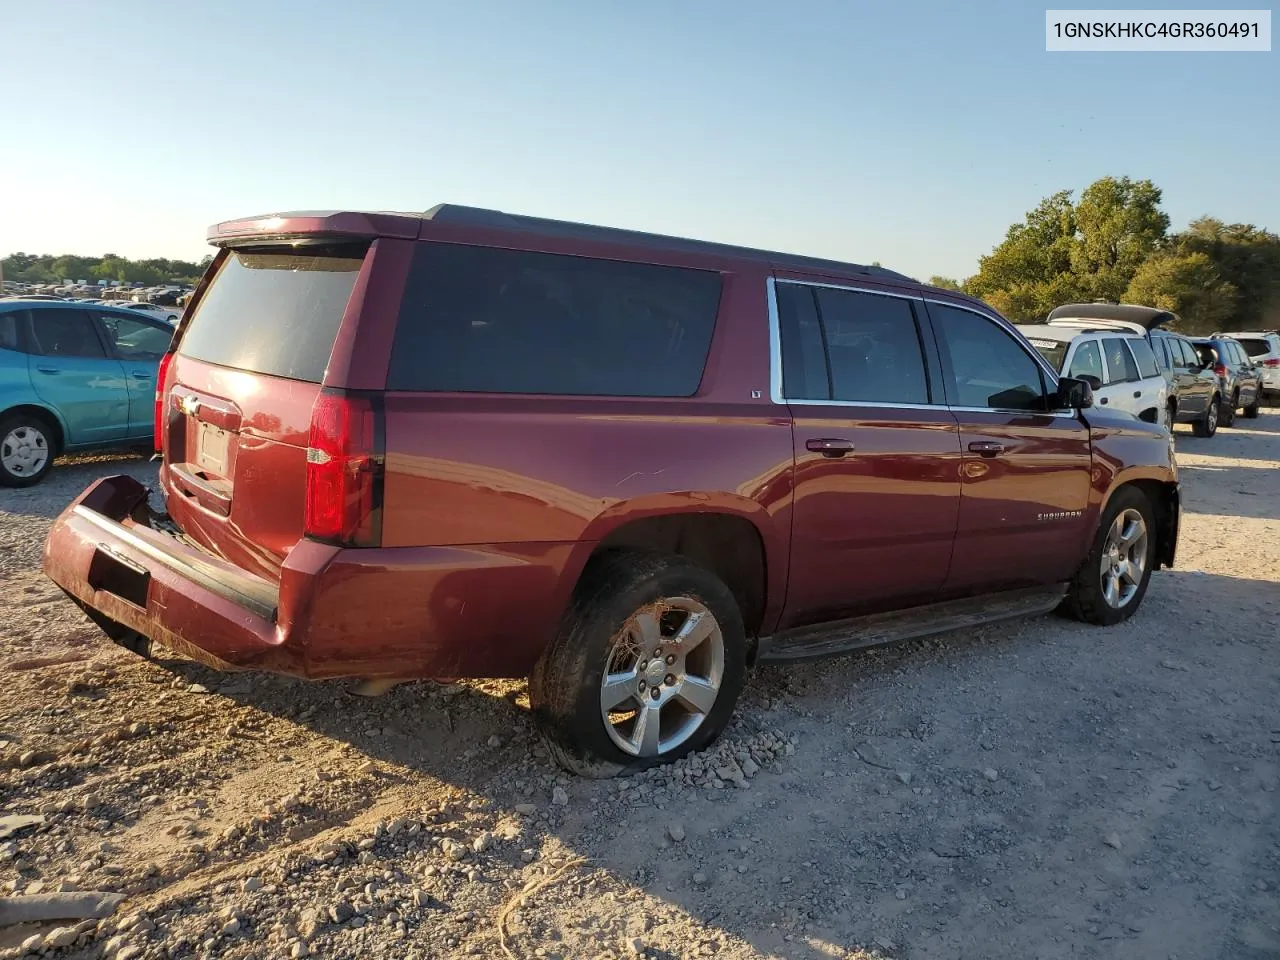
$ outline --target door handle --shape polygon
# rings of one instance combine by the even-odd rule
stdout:
[[[843,438],[816,438],[806,440],[806,449],[813,452],[821,452],[825,458],[839,458],[850,452],[854,452],[855,446],[853,442]]]
[[[1142,395],[1142,391],[1137,391],[1133,394],[1135,398],[1140,398]]]
[[[1005,447],[1002,443],[994,441],[974,441],[969,443],[968,448],[970,452],[977,453],[984,457],[993,457],[997,456],[1005,451]]]
[[[133,371],[132,374],[133,378],[140,380],[152,380],[152,375],[145,371]]]
[[[1100,397],[1100,402],[1103,406],[1104,405],[1108,404],[1108,398],[1106,397],[1102,397],[1101,399]]]
[[[51,375],[56,375],[60,373],[60,368],[45,366],[38,366],[36,368],[39,372]]]

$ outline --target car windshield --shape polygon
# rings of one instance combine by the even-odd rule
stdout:
[[[1034,338],[1028,340],[1046,360],[1052,365],[1055,370],[1061,371],[1068,344],[1058,341]]]

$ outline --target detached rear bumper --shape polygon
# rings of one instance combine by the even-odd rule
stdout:
[[[146,487],[128,476],[116,476],[99,479],[82,493],[54,522],[45,546],[43,568],[46,575],[77,600],[114,620],[195,660],[222,670],[249,668],[296,674],[306,674],[299,652],[285,643],[287,634],[279,623],[280,585],[261,579],[151,526]]]
[[[526,677],[560,622],[574,578],[564,576],[566,568],[580,568],[590,544],[568,543],[345,549],[303,539],[288,552],[276,581],[261,578],[153,526],[144,486],[129,476],[103,477],[83,492],[54,522],[45,547],[43,569],[47,576],[83,605],[193,660],[221,670],[260,670],[316,679],[342,677],[405,679],[432,677]]]

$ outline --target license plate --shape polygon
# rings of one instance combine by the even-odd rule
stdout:
[[[229,433],[210,424],[201,422],[197,442],[197,462],[203,469],[224,477],[227,475],[227,464],[229,444]]]

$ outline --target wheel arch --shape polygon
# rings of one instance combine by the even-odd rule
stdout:
[[[1139,489],[1151,503],[1155,515],[1156,557],[1157,568],[1162,567],[1171,568],[1175,560],[1181,509],[1179,483],[1174,479],[1154,473],[1144,472],[1131,472],[1120,476],[1108,491],[1098,513],[1099,519],[1105,514],[1117,492],[1126,489]]]

